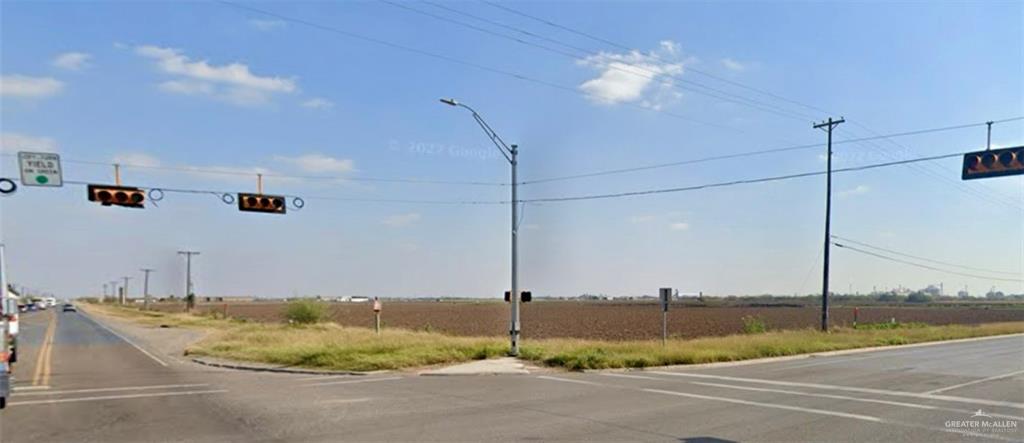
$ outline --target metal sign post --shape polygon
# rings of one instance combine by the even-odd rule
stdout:
[[[662,307],[662,343],[664,347],[667,343],[667,314],[672,294],[672,288],[660,288],[659,291],[660,299]]]
[[[61,187],[63,185],[61,164],[59,155],[54,153],[18,152],[20,174],[22,185],[29,186]]]
[[[380,335],[381,323],[381,307],[382,309],[381,303],[378,297],[374,297],[373,307],[375,318],[375,330],[377,335]]]

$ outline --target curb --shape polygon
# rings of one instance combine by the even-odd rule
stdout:
[[[856,348],[841,350],[819,352],[786,356],[760,358],[743,360],[692,364],[686,364],[632,368],[586,369],[585,373],[648,371],[657,370],[713,368],[730,367],[808,359],[821,357],[838,356],[871,352],[932,346],[944,344],[951,344],[1014,337],[1024,337],[1024,333],[1013,333],[1009,334],[996,335],[949,340],[941,340],[901,345],[890,345]]]
[[[378,370],[367,372],[363,372],[352,370],[327,370],[305,369],[296,368],[285,366],[259,366],[230,361],[222,361],[208,360],[197,357],[192,357],[188,359],[205,366],[218,367],[227,369],[248,370],[260,372],[300,373],[310,375],[370,375],[387,372],[386,370]]]

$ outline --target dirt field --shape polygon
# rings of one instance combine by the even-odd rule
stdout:
[[[565,337],[621,340],[660,338],[661,312],[658,305],[646,303],[580,302],[539,301],[522,305],[522,329],[525,338],[542,338]],[[469,336],[503,336],[507,334],[508,304],[489,302],[384,302],[382,321],[385,327],[397,327]],[[756,316],[762,319],[770,329],[794,329],[818,326],[820,319],[820,309],[815,307],[674,307],[668,314],[670,336],[687,338],[714,335],[726,335],[742,332],[742,316]],[[860,322],[881,322],[894,318],[902,322],[922,322],[932,324],[972,324],[1005,321],[1024,321],[1024,309],[1017,308],[929,307],[860,307]],[[222,311],[226,308],[229,316],[259,321],[284,321],[284,303],[200,304],[199,311]],[[328,303],[330,319],[343,325],[373,327],[373,314],[368,303]],[[853,307],[840,307],[831,309],[831,318],[834,325],[850,325],[853,319]],[[157,309],[169,311],[182,309],[181,305],[160,305]]]

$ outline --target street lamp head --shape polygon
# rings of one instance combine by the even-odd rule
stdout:
[[[440,102],[452,106],[458,106],[459,103],[454,99],[450,98],[444,98],[440,99]]]

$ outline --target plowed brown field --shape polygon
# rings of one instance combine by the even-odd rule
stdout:
[[[661,333],[661,309],[654,303],[579,302],[569,301],[537,301],[523,305],[521,322],[524,338],[550,338],[563,337],[618,340],[659,338]],[[508,333],[508,304],[494,302],[416,302],[385,302],[382,314],[384,327],[396,327],[468,336],[502,336]],[[715,335],[726,335],[742,332],[743,316],[757,316],[771,329],[794,329],[816,327],[820,320],[820,307],[714,307],[674,306],[668,313],[669,336],[688,338]],[[922,322],[930,324],[972,324],[1007,321],[1024,321],[1024,308],[957,307],[860,307],[859,322],[882,322],[894,318],[901,322]],[[284,321],[284,303],[255,302],[245,303],[199,305],[200,312],[227,310],[228,316],[259,321]],[[343,325],[373,327],[373,313],[369,303],[328,303],[328,312],[330,319]],[[853,320],[853,307],[838,307],[830,310],[833,325],[850,325]],[[161,304],[157,309],[169,311],[181,311],[181,305]]]

